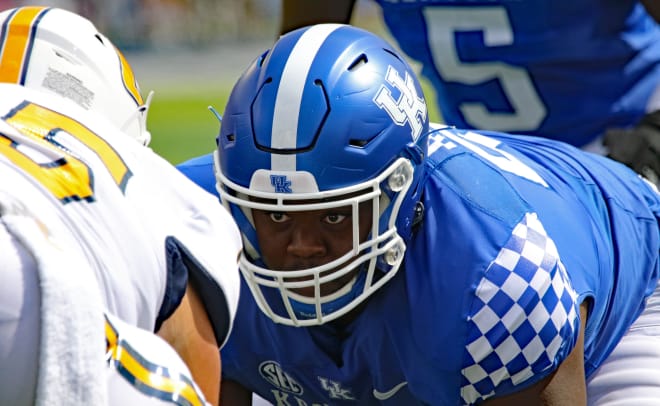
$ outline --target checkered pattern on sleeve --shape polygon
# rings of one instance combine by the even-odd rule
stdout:
[[[535,214],[527,214],[525,218],[515,227],[509,240],[486,271],[475,292],[475,297],[468,320],[468,334],[463,366],[461,396],[466,405],[491,397],[499,385],[515,386],[528,380],[536,374],[547,375],[561,360],[555,359],[562,347],[568,346],[573,347],[578,333],[578,312],[577,295],[571,286],[554,243],[547,235],[542,225]]]

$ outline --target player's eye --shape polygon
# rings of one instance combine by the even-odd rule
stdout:
[[[324,221],[329,224],[339,224],[343,222],[347,217],[348,216],[341,214],[337,213],[333,213],[325,216]]]
[[[269,218],[275,223],[282,223],[288,220],[290,218],[289,217],[286,213],[282,212],[270,212],[269,214]]]

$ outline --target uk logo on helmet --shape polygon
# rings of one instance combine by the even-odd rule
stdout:
[[[412,76],[406,70],[404,79],[390,64],[387,71],[386,78],[387,82],[397,89],[400,93],[398,99],[394,99],[390,90],[382,84],[373,100],[381,109],[385,110],[396,124],[402,126],[408,123],[411,128],[411,133],[413,140],[417,139],[421,133],[427,113],[427,107],[424,99],[418,96],[417,90]]]
[[[271,184],[274,188],[276,193],[291,193],[293,192],[291,188],[292,183],[286,176],[282,175],[270,175]]]

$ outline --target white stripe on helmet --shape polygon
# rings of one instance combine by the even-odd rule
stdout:
[[[337,24],[321,24],[313,27],[304,32],[295,45],[284,67],[277,94],[272,127],[271,147],[277,149],[292,149],[296,147],[297,135],[297,130],[304,87],[311,66],[320,48],[328,36],[343,25]],[[271,169],[277,171],[296,171],[296,154],[271,154]]]

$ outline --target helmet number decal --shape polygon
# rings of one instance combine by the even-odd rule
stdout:
[[[385,79],[391,85],[397,89],[400,93],[399,97],[395,100],[392,95],[391,91],[384,84],[382,84],[373,100],[381,109],[385,110],[392,119],[396,125],[402,126],[408,123],[411,128],[411,133],[413,140],[417,140],[423,129],[427,114],[427,107],[424,98],[419,96],[413,78],[406,70],[404,79],[392,66],[388,66],[388,68]]]
[[[64,203],[81,200],[94,201],[94,174],[90,166],[58,142],[58,134],[64,131],[93,151],[103,163],[119,188],[123,191],[132,173],[114,148],[102,138],[76,120],[44,107],[31,103],[23,103],[12,110],[7,116],[3,117],[6,122],[28,138],[30,144],[37,146],[36,150],[41,152],[40,156],[24,151],[18,141],[0,134],[0,152],[16,165],[31,175],[57,198]]]

